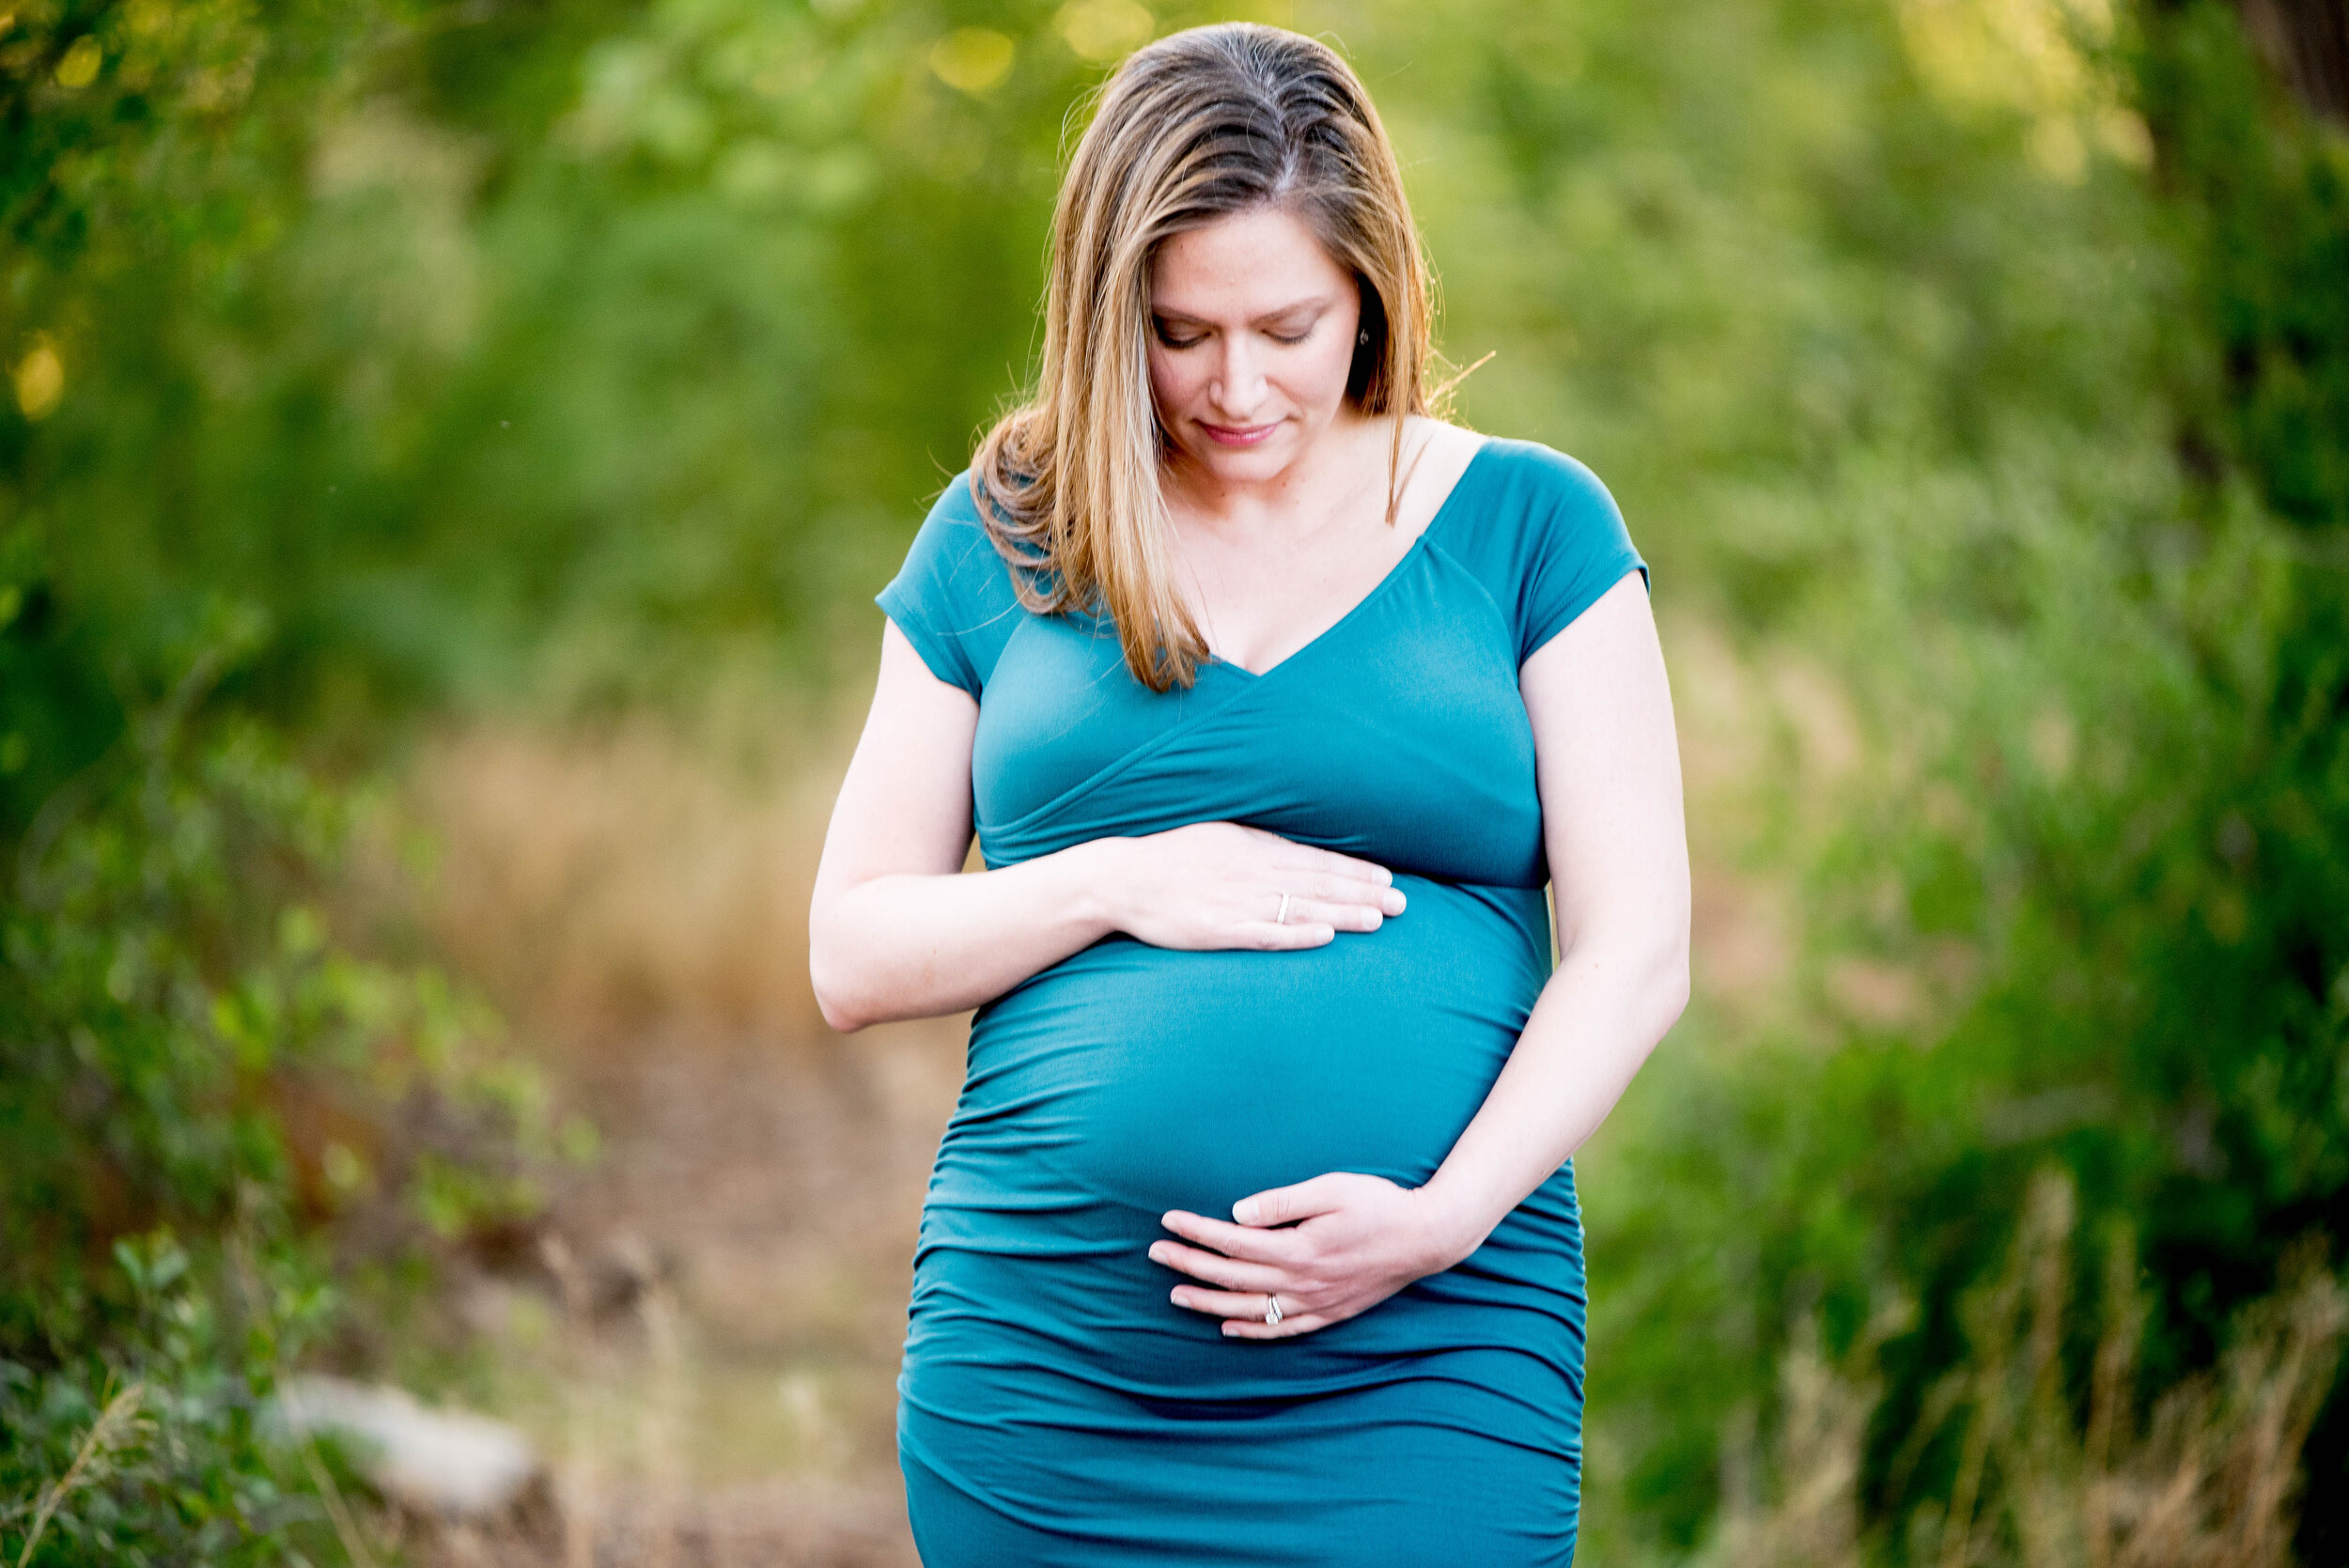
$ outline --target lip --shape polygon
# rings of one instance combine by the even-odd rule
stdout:
[[[1225,447],[1243,448],[1260,444],[1280,427],[1280,420],[1245,427],[1221,427],[1202,421],[1198,426],[1212,441]]]

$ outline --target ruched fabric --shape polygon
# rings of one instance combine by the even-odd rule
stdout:
[[[1388,865],[1409,899],[1407,914],[1306,953],[1176,952],[1111,936],[977,1010],[962,1093],[941,1144],[922,1219],[900,1387],[899,1439],[912,1528],[926,1568],[1129,1564],[1554,1568],[1572,1561],[1579,1503],[1585,1311],[1581,1229],[1570,1161],[1516,1208],[1470,1257],[1355,1318],[1288,1341],[1237,1342],[1168,1298],[1182,1277],[1145,1256],[1168,1208],[1224,1216],[1240,1196],[1339,1170],[1423,1184],[1483,1103],[1550,970],[1551,937],[1532,736],[1517,680],[1522,661],[1628,572],[1645,570],[1604,487],[1575,460],[1532,442],[1488,440],[1398,565],[1336,625],[1262,675],[1210,660],[1191,688],[1155,694],[1129,676],[1112,629],[1094,617],[1026,613],[959,474],[937,502],[879,603],[937,675],[979,701],[971,781],[982,855],[997,868],[1092,840],[1230,819]]]

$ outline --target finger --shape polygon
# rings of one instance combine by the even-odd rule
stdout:
[[[1236,934],[1249,945],[1267,951],[1293,950],[1321,946],[1333,941],[1338,930],[1327,922],[1304,922],[1296,917],[1292,904],[1292,919],[1283,924],[1270,920],[1242,922],[1236,928]]]
[[[1170,1294],[1170,1299],[1176,1305],[1203,1314],[1232,1320],[1262,1322],[1266,1310],[1267,1293],[1260,1291],[1234,1292],[1210,1291],[1196,1287],[1177,1286]],[[1295,1299],[1284,1295],[1284,1300]]]
[[[1265,1190],[1244,1197],[1234,1204],[1234,1218],[1244,1227],[1264,1227],[1284,1225],[1343,1207],[1344,1188],[1331,1172],[1290,1186]],[[1233,1250],[1210,1239],[1207,1244],[1228,1253]]]
[[[1366,877],[1341,876],[1328,872],[1276,868],[1270,873],[1275,885],[1267,892],[1275,901],[1283,891],[1292,897],[1291,919],[1297,918],[1297,908],[1310,900],[1327,906],[1375,908],[1389,916],[1402,913],[1408,904],[1405,892],[1388,882]]]
[[[1225,1337],[1241,1339],[1272,1340],[1293,1337],[1313,1331],[1339,1319],[1319,1313],[1288,1314],[1277,1325],[1263,1323],[1260,1312],[1253,1320],[1246,1318],[1227,1318],[1220,1327]]]
[[[1268,869],[1298,888],[1325,887],[1334,893],[1337,890],[1352,888],[1371,890],[1387,888],[1392,884],[1392,874],[1376,864],[1318,856],[1307,861],[1274,861]]]
[[[1381,864],[1334,851],[1317,848],[1264,830],[1245,826],[1243,831],[1262,840],[1280,853],[1272,863],[1283,869],[1313,871],[1383,883],[1392,882],[1393,874]]]
[[[1366,879],[1384,884],[1391,883],[1393,878],[1392,871],[1382,864],[1330,850],[1309,849],[1301,863],[1309,867],[1335,875],[1357,879]]]
[[[1390,877],[1372,874],[1377,868],[1355,870],[1312,865],[1279,869],[1290,879],[1284,884],[1318,896],[1340,897],[1368,896],[1392,885]]]
[[[1271,894],[1276,898],[1281,892],[1291,893],[1293,904],[1303,901],[1386,908],[1404,897],[1400,892],[1388,884],[1359,877],[1340,877],[1322,872],[1286,873],[1274,872]]]
[[[1162,1217],[1161,1224],[1185,1239],[1241,1261],[1284,1266],[1294,1259],[1301,1243],[1291,1233],[1252,1228],[1182,1211],[1170,1211]]]
[[[1229,1290],[1268,1292],[1281,1288],[1287,1279],[1283,1271],[1269,1265],[1252,1263],[1167,1241],[1158,1241],[1149,1248],[1148,1254],[1153,1261]]]
[[[1279,926],[1328,927],[1333,931],[1366,931],[1377,929],[1387,916],[1400,912],[1404,895],[1392,889],[1376,889],[1367,884],[1355,884],[1361,895],[1324,898],[1300,889],[1270,889],[1248,895],[1247,907],[1266,908],[1270,924]]]
[[[1315,899],[1292,899],[1289,906],[1288,924],[1304,923],[1329,926],[1335,930],[1358,932],[1377,930],[1383,922],[1385,912],[1373,902],[1327,902]]]
[[[1314,879],[1302,892],[1307,898],[1340,907],[1363,907],[1376,909],[1389,917],[1400,914],[1408,908],[1408,897],[1401,889],[1391,884],[1353,879],[1320,877]]]

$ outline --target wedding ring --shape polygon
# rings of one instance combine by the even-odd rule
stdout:
[[[1277,1326],[1283,1319],[1283,1315],[1277,1297],[1277,1294],[1268,1294],[1263,1320],[1268,1326]]]
[[[1284,924],[1292,895],[1286,892],[1282,892],[1279,910],[1276,916],[1276,924]]]

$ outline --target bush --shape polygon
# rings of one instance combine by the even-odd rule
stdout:
[[[17,842],[12,893],[0,917],[0,1541],[24,1542],[46,1515],[34,1562],[277,1561],[290,1551],[332,1555],[336,1536],[319,1534],[318,1459],[278,1452],[255,1419],[278,1373],[334,1323],[342,1297],[331,1281],[358,1237],[381,1256],[536,1207],[530,1162],[545,1154],[535,1079],[496,1056],[482,1008],[433,972],[365,960],[336,941],[319,904],[361,800],[296,768],[261,725],[202,710],[206,689],[257,641],[253,618],[226,615],[165,706],[139,714],[125,737],[55,793]]]
[[[1684,1544],[1720,1495],[1718,1436],[1790,1410],[1777,1374],[1790,1324],[1816,1323],[1829,1360],[1862,1342],[1886,1292],[1914,1300],[1914,1318],[1882,1340],[1853,1493],[1887,1560],[1933,1559],[1890,1527],[1964,1494],[1979,1462],[1936,1399],[1979,1349],[1967,1305],[2003,1265],[2039,1169],[2067,1171],[2089,1235],[2129,1225],[2144,1276],[2115,1281],[2075,1261],[2077,1296],[2093,1305],[2058,1335],[2055,1395],[2076,1416],[2090,1407],[2099,1313],[2142,1296],[2145,1315],[2122,1410],[2129,1419],[2218,1364],[2255,1304],[2294,1286],[2295,1259],[2349,1227],[2349,623],[2340,551],[2349,234],[2343,139],[2295,106],[2262,73],[2226,7],[2141,7],[2084,57],[2145,125],[2150,179],[2096,215],[2097,163],[2050,207],[2036,248],[1983,246],[1976,259],[2047,274],[2036,296],[2017,274],[1968,324],[1984,386],[2011,353],[2029,372],[1980,409],[1964,463],[1930,461],[1966,422],[1843,442],[1826,461],[1837,526],[1759,536],[1800,547],[1769,581],[1763,629],[1831,670],[1858,722],[1852,772],[1788,808],[1773,851],[1800,864],[1807,933],[1800,1016],[1696,1063],[1662,1066],[1610,1152],[1622,1206],[1593,1254],[1641,1311],[1621,1327],[1616,1394],[1640,1439],[1629,1483]],[[2349,1421],[2325,1362],[2303,1387],[2314,1473],[2338,1470]],[[2295,1545],[2307,1561],[2338,1560],[2349,1519],[2336,1487],[2309,1493]],[[2106,225],[2114,268],[2060,320],[2034,314],[2085,277],[2071,248]],[[2001,194],[1995,209],[1928,210],[1980,235],[2019,211]],[[1695,1338],[1708,1362],[1701,1397],[1668,1346]]]

